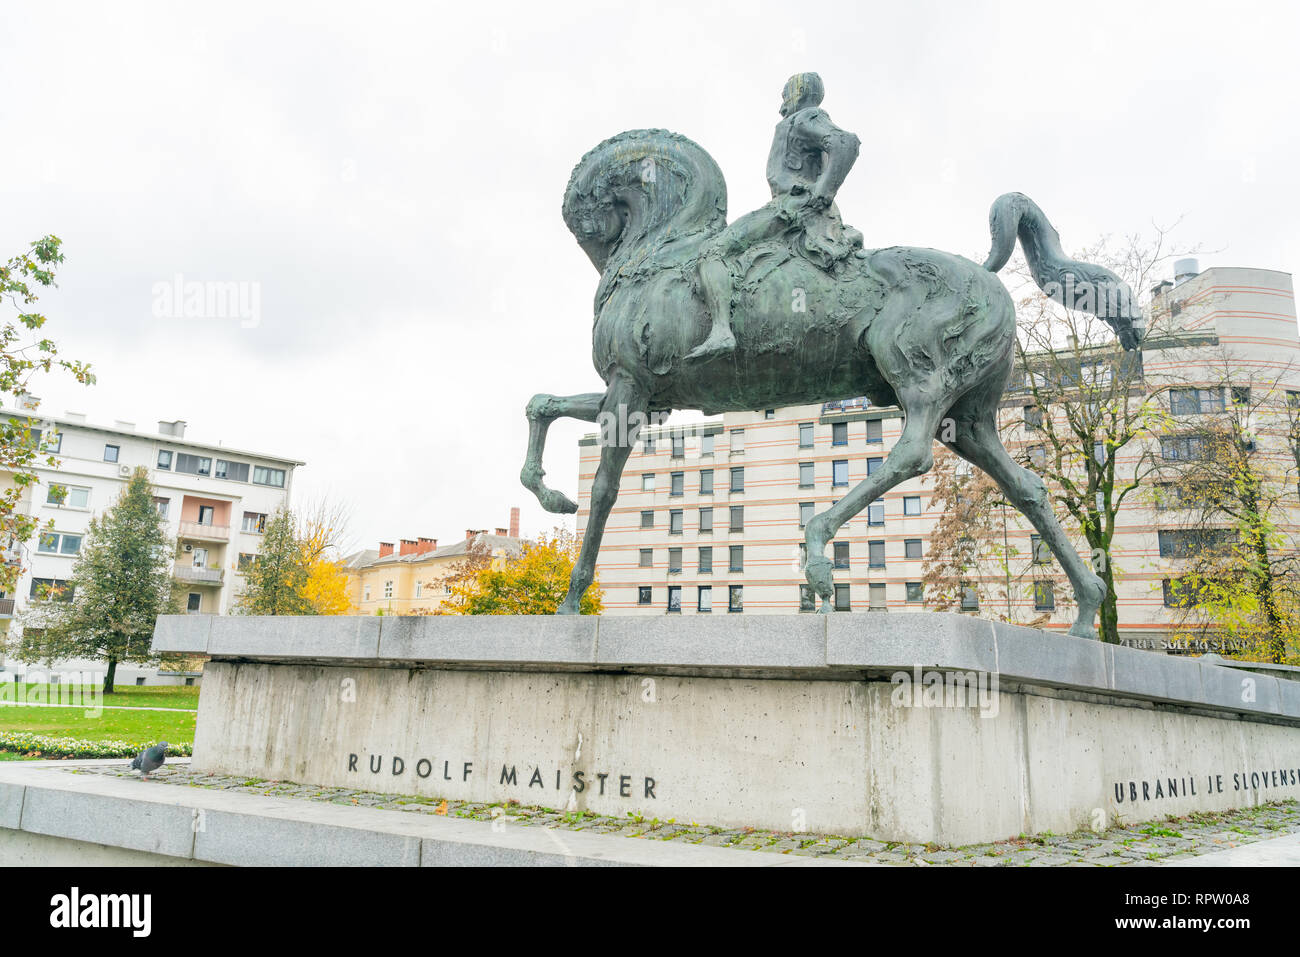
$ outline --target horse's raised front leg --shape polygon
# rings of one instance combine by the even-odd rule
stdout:
[[[580,553],[572,572],[567,595],[557,610],[557,614],[580,614],[580,603],[583,595],[594,579],[596,560],[608,516],[617,498],[623,469],[631,450],[636,435],[626,436],[627,430],[602,430],[600,462],[592,485],[590,513],[583,537]],[[596,413],[608,410],[612,414],[620,416],[638,412],[644,416],[646,401],[634,385],[615,378]]]
[[[568,497],[546,486],[543,481],[544,473],[542,462],[547,430],[556,418],[570,417],[585,421],[595,422],[606,394],[597,392],[570,396],[536,395],[529,401],[526,411],[529,422],[529,439],[526,460],[520,474],[522,484],[536,495],[543,508],[554,513],[571,514],[577,511],[577,505]]]
[[[807,523],[805,536],[807,559],[805,574],[810,585],[822,601],[818,612],[824,614],[833,611],[833,591],[832,562],[824,554],[826,547],[841,526],[886,492],[907,479],[923,474],[931,468],[933,437],[942,413],[941,403],[931,397],[909,400],[900,393],[906,417],[902,435],[879,469],[860,483],[828,510],[815,516]]]

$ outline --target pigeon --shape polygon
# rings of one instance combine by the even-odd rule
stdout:
[[[148,780],[148,775],[163,765],[168,746],[168,742],[164,741],[144,751],[133,759],[130,765],[131,769],[143,771],[142,780]]]

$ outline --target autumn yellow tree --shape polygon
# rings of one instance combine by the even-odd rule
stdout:
[[[525,542],[517,555],[506,555],[502,561],[493,560],[491,554],[469,554],[460,575],[454,572],[449,581],[451,592],[439,610],[441,614],[496,615],[539,615],[554,614],[565,596],[581,543],[571,531],[557,527],[551,534],[541,534],[535,542]],[[579,606],[582,614],[599,614],[603,609],[602,592],[594,580]]]
[[[338,543],[346,518],[342,508],[322,505],[295,515],[286,508],[279,509],[268,523],[263,533],[262,550],[251,565],[245,569],[245,586],[237,604],[238,611],[254,615],[330,615],[347,614],[353,610],[347,594],[347,575],[338,557]]]

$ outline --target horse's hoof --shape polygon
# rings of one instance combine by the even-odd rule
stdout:
[[[1080,622],[1076,622],[1069,630],[1067,634],[1073,637],[1095,640],[1098,638],[1098,633],[1096,628]]]
[[[562,493],[546,488],[539,498],[544,508],[550,512],[560,514],[573,514],[577,512],[578,506],[574,501]]]

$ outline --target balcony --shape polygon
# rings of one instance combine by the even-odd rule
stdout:
[[[198,567],[178,561],[174,566],[173,573],[175,577],[185,582],[195,584],[220,586],[223,582],[224,569],[213,569]]]
[[[186,539],[228,542],[230,537],[230,527],[226,525],[219,525],[189,521],[180,521],[179,526],[179,538]]]

